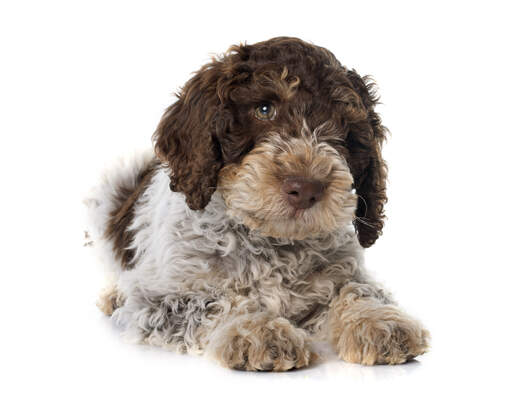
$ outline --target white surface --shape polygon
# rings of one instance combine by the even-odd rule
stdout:
[[[172,4],[168,2],[33,2],[13,1],[0,4],[0,102],[1,220],[2,262],[0,268],[2,313],[0,331],[0,392],[3,396],[168,395],[345,395],[508,395],[511,350],[510,161],[511,28],[505,2],[396,3],[382,2],[221,2]],[[343,63],[377,79],[383,103],[379,110],[392,135],[384,152],[390,168],[388,220],[383,237],[368,252],[368,266],[394,293],[404,307],[422,320],[432,333],[432,351],[414,363],[393,367],[365,367],[344,363],[328,356],[326,362],[306,370],[280,374],[248,374],[226,370],[202,357],[186,356],[147,347],[126,344],[93,304],[103,281],[101,268],[90,251],[83,248],[80,197],[104,166],[115,157],[149,144],[150,137],[164,108],[173,100],[171,93],[208,59],[208,54],[223,51],[232,43],[260,41],[278,35],[298,36],[331,49]]]

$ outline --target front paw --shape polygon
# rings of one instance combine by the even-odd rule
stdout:
[[[345,361],[367,365],[382,364],[400,364],[426,352],[428,348],[429,332],[422,327],[420,323],[405,314],[393,305],[365,306],[363,302],[359,302],[353,306],[344,310],[336,321],[331,321],[331,328],[330,332],[331,340],[341,358]]]
[[[215,356],[224,365],[233,369],[253,371],[283,371],[308,366],[316,355],[310,349],[308,337],[305,331],[295,327],[287,320],[283,318],[274,318],[261,314],[245,315],[232,319],[227,325],[222,327],[216,332],[217,336],[211,347]]]

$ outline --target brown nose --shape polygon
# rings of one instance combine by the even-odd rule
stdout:
[[[295,177],[291,177],[284,180],[282,187],[283,191],[286,195],[287,200],[292,207],[299,209],[306,209],[311,207],[322,198],[324,188],[324,184],[320,181]]]

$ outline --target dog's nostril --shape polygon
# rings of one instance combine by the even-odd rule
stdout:
[[[299,209],[308,209],[321,199],[324,189],[324,184],[317,180],[295,177],[289,177],[283,183],[282,188],[288,202],[292,207]]]

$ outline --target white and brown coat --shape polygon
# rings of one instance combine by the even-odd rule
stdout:
[[[101,308],[119,322],[133,339],[186,351],[207,352],[229,367],[250,370],[285,370],[309,365],[315,357],[310,341],[316,337],[329,340],[342,359],[366,364],[403,362],[426,351],[429,333],[416,321],[398,309],[392,298],[369,277],[363,266],[363,248],[371,245],[380,235],[383,224],[386,169],[380,150],[385,132],[374,109],[376,100],[369,82],[343,67],[329,51],[291,38],[277,38],[262,43],[236,46],[201,69],[184,87],[176,102],[166,111],[154,136],[156,152],[145,153],[114,166],[87,199],[91,222],[90,234],[111,265],[114,282],[101,299]]]

